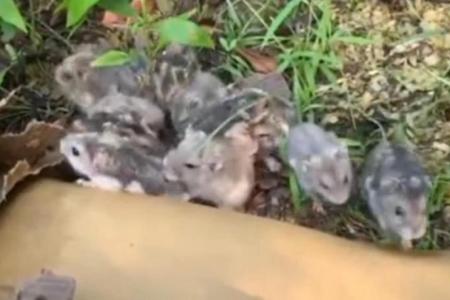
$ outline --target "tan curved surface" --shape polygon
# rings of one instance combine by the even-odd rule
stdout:
[[[449,254],[406,255],[391,251],[385,251],[363,244],[348,241],[307,229],[261,218],[168,200],[104,192],[42,179],[28,186],[0,210],[0,284],[15,284],[25,277],[37,275],[41,268],[50,268],[59,273],[74,276],[78,281],[76,299],[133,299],[334,299],[408,299],[450,299],[450,258]]]

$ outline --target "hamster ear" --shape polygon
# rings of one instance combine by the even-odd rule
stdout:
[[[163,157],[162,164],[163,168],[167,166],[168,164],[168,160],[167,155]]]
[[[337,159],[345,157],[348,155],[348,149],[345,144],[342,143],[339,147],[337,147],[330,149],[330,156]]]
[[[364,188],[370,193],[371,190],[372,192],[373,186],[373,176],[369,176],[365,179],[364,184]]]
[[[322,160],[322,158],[318,155],[312,155],[306,160],[304,161],[305,165],[309,167],[314,165],[316,166],[321,164]]]
[[[415,176],[411,176],[408,181],[408,183],[412,188],[416,188],[420,187],[422,182],[421,181],[419,177]]]
[[[223,162],[221,161],[214,161],[216,162],[212,162],[208,163],[208,165],[209,169],[213,172],[217,172],[221,170],[222,168],[223,170]]]

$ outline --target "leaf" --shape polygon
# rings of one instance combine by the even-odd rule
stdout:
[[[233,22],[238,28],[242,28],[243,26],[234,7],[234,4],[230,2],[232,1],[230,0],[226,0],[227,3],[228,13],[230,17]]]
[[[256,50],[252,49],[237,49],[238,53],[246,59],[252,66],[255,71],[262,73],[270,73],[276,71],[278,65],[277,62],[276,58],[269,56],[263,54]]]
[[[1,20],[0,19],[0,24],[1,40],[3,43],[7,43],[11,41],[16,35],[17,31],[17,27]]]
[[[76,24],[85,16],[89,9],[99,2],[99,0],[67,0],[67,7],[68,11],[67,20],[67,25],[68,27],[72,26]]]
[[[115,50],[111,50],[98,57],[97,59],[90,63],[92,67],[113,66],[122,65],[127,63],[130,62],[131,58],[129,54],[125,52]]]
[[[183,18],[177,17],[170,17],[158,22],[152,25],[158,33],[160,37],[160,43],[164,44],[172,42],[194,46],[210,48],[214,48],[214,43],[211,36],[209,32],[200,26],[193,22]]]
[[[296,7],[300,5],[300,3],[304,1],[305,0],[292,0],[283,8],[272,22],[266,34],[262,43],[261,47],[264,47],[267,43],[268,39],[273,36],[275,32],[286,19],[294,10]]]
[[[18,134],[12,134],[8,133],[0,136],[0,158],[2,166],[5,166],[4,172],[0,174],[0,203],[4,200],[8,192],[20,181],[26,177],[33,174],[37,174],[44,168],[58,164],[63,158],[59,151],[55,151],[58,146],[58,142],[64,134],[64,128],[56,124],[41,122],[30,122],[24,131]]]
[[[25,23],[25,22],[18,8],[14,2],[13,0],[1,0],[0,3],[0,19],[2,19],[6,22],[15,26],[24,32],[27,33],[27,29]]]
[[[136,10],[131,6],[128,0],[99,0],[97,4],[104,9],[108,11],[111,11],[118,14],[122,16],[126,16],[131,17],[138,15],[137,14]]]

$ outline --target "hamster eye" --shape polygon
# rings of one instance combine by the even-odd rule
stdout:
[[[347,175],[346,175],[343,180],[344,185],[345,184],[348,184],[349,179]]]
[[[189,163],[185,163],[184,165],[186,168],[193,169],[197,167],[193,164]]]
[[[62,79],[65,81],[71,81],[73,78],[72,74],[69,72],[63,72],[61,75]]]
[[[403,216],[405,212],[404,211],[402,207],[398,206],[395,208],[395,215],[401,217]]]
[[[327,184],[323,182],[320,182],[320,185],[323,189],[328,190],[330,189],[330,186]]]
[[[195,109],[199,106],[200,102],[199,104],[200,101],[197,99],[192,100],[189,104],[189,108],[191,109]]]
[[[83,78],[83,77],[85,73],[83,70],[79,70],[75,73],[77,73],[77,77],[79,78]]]
[[[80,153],[78,149],[74,147],[72,147],[71,150],[72,154],[77,157],[81,154]]]

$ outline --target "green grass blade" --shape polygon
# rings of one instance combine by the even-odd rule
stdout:
[[[240,20],[232,2],[230,1],[232,0],[227,0],[227,8],[229,16],[233,22],[237,27],[241,28],[242,26],[241,20]]]
[[[289,188],[291,193],[292,201],[294,207],[294,211],[297,213],[301,210],[302,202],[301,194],[295,174],[293,171],[289,171]]]
[[[98,5],[99,6],[106,10],[108,10],[121,15],[123,16],[132,17],[136,16],[137,14],[136,10],[131,6],[129,1],[127,0],[99,0]]]
[[[122,65],[127,63],[130,62],[131,58],[129,54],[125,52],[114,50],[112,50],[105,53],[96,59],[91,63],[91,66],[96,67],[113,66]]]
[[[282,24],[286,19],[286,18],[290,16],[295,9],[296,8],[304,1],[302,0],[291,0],[280,12],[275,18],[272,22],[268,30],[267,31],[261,46],[262,47],[266,46],[267,43],[270,37],[273,37],[276,31]]]
[[[1,19],[6,22],[13,25],[21,30],[26,33],[28,32],[26,26],[25,22],[18,8],[13,0],[1,0],[0,3],[0,19]]]
[[[67,0],[67,8],[68,12],[67,17],[67,27],[70,27],[76,24],[86,15],[90,8],[91,8],[100,1],[98,0]]]

